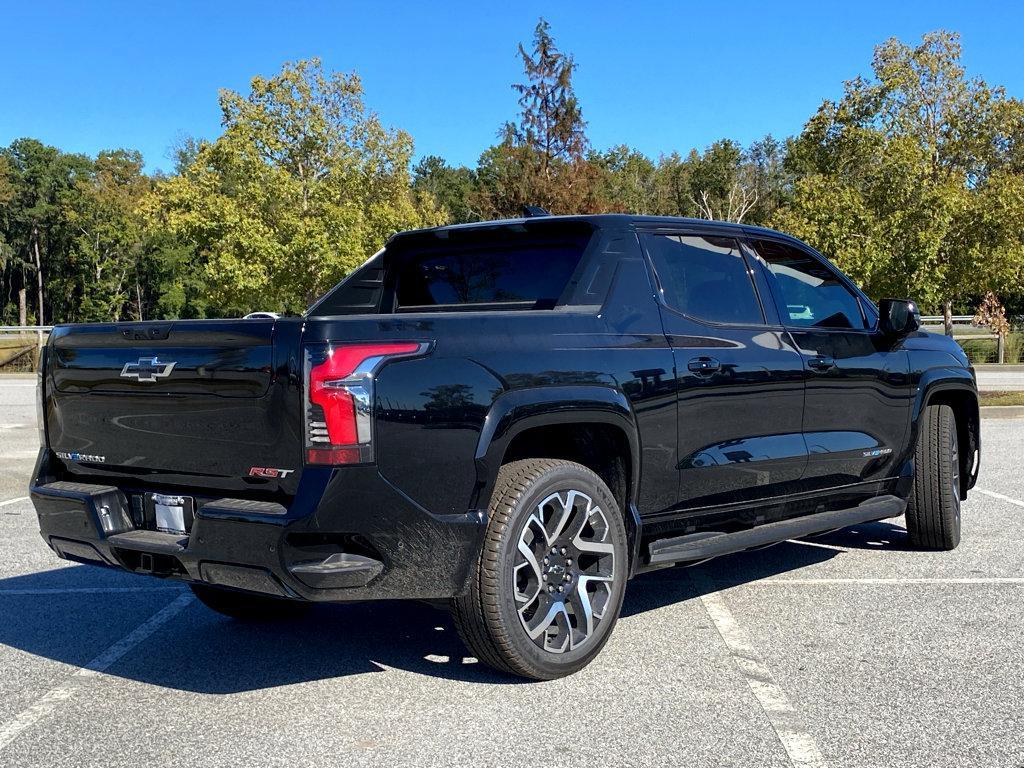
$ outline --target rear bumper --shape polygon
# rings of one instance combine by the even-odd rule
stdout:
[[[343,601],[394,598],[441,599],[464,594],[483,538],[486,518],[479,513],[439,516],[426,511],[384,480],[371,465],[346,468],[306,468],[290,505],[197,497],[197,508],[190,534],[178,536],[136,527],[128,495],[139,490],[98,483],[72,483],[56,479],[49,473],[49,451],[41,450],[30,491],[44,540],[62,558],[164,577],[310,601]],[[149,489],[189,495],[189,489]]]

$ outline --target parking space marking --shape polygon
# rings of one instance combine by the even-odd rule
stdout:
[[[1024,577],[977,577],[975,578],[804,578],[782,579],[764,579],[752,581],[749,585],[790,585],[845,584],[883,585],[906,585],[983,584],[987,585],[1000,584],[1024,584]]]
[[[29,496],[24,496],[22,497],[14,498],[2,501],[0,501],[0,507],[11,505],[29,500]]]
[[[711,579],[704,572],[694,571],[689,574],[701,594],[700,600],[729,651],[733,661],[760,705],[794,767],[824,767],[825,761],[813,736],[804,727],[802,721],[785,692],[774,677],[744,630],[737,622]]]
[[[128,634],[85,665],[68,676],[64,683],[48,691],[27,708],[0,727],[0,752],[4,749],[23,732],[50,715],[64,702],[72,697],[85,680],[103,673],[140,643],[144,641],[192,602],[192,594],[182,594]]]
[[[155,586],[153,587],[93,587],[71,588],[0,589],[0,596],[36,596],[70,594],[97,594],[151,592],[181,592],[181,587]]]
[[[977,492],[996,499],[1024,508],[1024,501],[982,488],[975,487],[973,491]]]

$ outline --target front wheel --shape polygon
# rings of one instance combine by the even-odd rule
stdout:
[[[906,521],[909,540],[914,547],[934,550],[952,550],[959,544],[961,535],[961,480],[957,430],[954,413],[949,405],[932,405],[925,408],[920,417],[915,458],[915,475],[913,489],[906,512]]]
[[[532,679],[547,680],[575,673],[595,658],[607,640],[621,610],[628,568],[627,540],[622,515],[608,487],[594,472],[579,464],[563,460],[531,459],[508,463],[500,469],[491,504],[487,531],[468,594],[451,602],[452,619],[468,648],[483,662],[499,670]]]

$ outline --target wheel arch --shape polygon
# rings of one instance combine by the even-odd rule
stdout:
[[[960,476],[968,481],[962,485],[961,497],[965,499],[967,491],[975,485],[980,467],[980,415],[978,395],[974,381],[967,372],[954,372],[953,376],[935,374],[921,385],[917,402],[915,406],[911,447],[916,444],[921,415],[926,407],[934,405],[949,405],[953,411],[956,422],[958,443],[960,447]]]
[[[528,458],[548,458],[575,461],[593,470],[609,487],[620,506],[629,539],[631,573],[636,564],[640,537],[640,521],[636,506],[640,474],[640,443],[635,419],[628,400],[622,392],[612,387],[575,385],[531,388],[510,391],[496,398],[487,414],[476,451],[477,479],[476,509],[486,509],[489,505],[499,469],[506,462]]]

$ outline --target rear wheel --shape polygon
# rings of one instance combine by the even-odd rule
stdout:
[[[915,476],[913,488],[906,512],[906,523],[910,543],[919,548],[935,550],[952,550],[959,544],[961,533],[961,485],[959,452],[955,416],[949,405],[932,405],[925,408],[920,418],[915,458]]]
[[[197,598],[207,607],[221,614],[237,620],[256,622],[290,619],[300,616],[309,609],[310,604],[301,601],[291,600],[227,589],[205,584],[192,583],[189,586]]]
[[[454,622],[465,643],[479,660],[497,669],[528,678],[543,680],[569,675],[585,666],[598,654],[610,635],[621,609],[628,567],[625,525],[617,504],[605,483],[587,467],[563,460],[533,459],[509,463],[501,468],[493,495],[487,532],[468,595],[453,600],[451,607]]]

